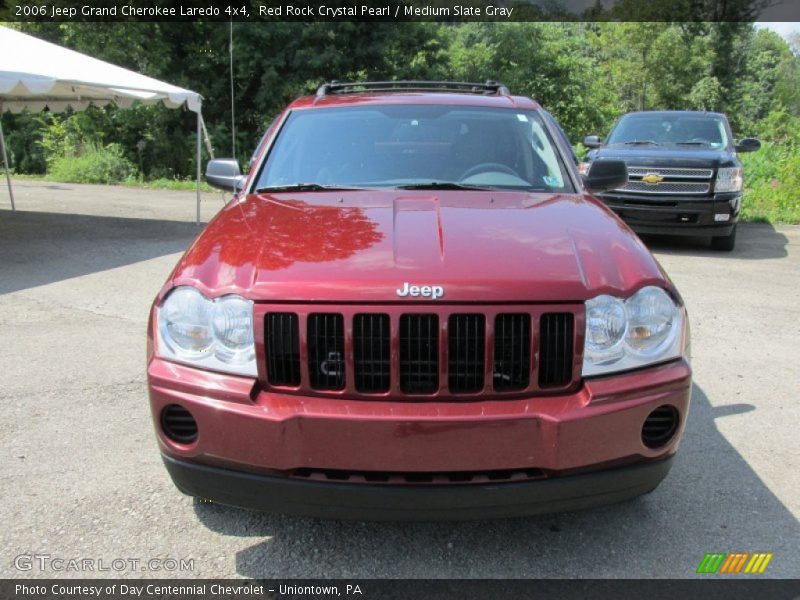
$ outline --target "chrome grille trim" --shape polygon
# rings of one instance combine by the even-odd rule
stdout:
[[[636,177],[642,177],[650,173],[654,173],[663,177],[690,179],[711,179],[713,175],[713,169],[678,168],[666,167],[629,166],[628,166],[628,170],[629,176]]]
[[[710,182],[701,183],[697,182],[686,182],[666,181],[654,184],[650,184],[639,181],[630,181],[624,186],[614,191],[629,192],[635,192],[651,194],[686,194],[699,195],[708,194],[711,186]]]

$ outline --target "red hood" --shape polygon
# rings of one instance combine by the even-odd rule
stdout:
[[[193,284],[211,296],[237,292],[256,300],[391,302],[421,302],[425,298],[399,298],[396,291],[405,284],[444,286],[444,301],[581,301],[600,293],[628,294],[645,284],[669,285],[665,274],[637,236],[591,196],[493,192],[407,192],[391,190],[337,193],[302,193],[249,196],[246,200],[229,204],[210,224],[185,255],[173,274],[172,285]]]

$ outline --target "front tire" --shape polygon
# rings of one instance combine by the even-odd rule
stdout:
[[[726,236],[715,236],[711,238],[711,248],[715,250],[724,251],[731,251],[735,248],[736,232],[737,226],[734,227],[730,234]]]

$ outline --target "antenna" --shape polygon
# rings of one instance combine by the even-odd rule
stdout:
[[[231,19],[230,23],[229,34],[229,53],[230,75],[231,116],[231,126],[232,148],[232,158],[236,160],[236,142],[235,119],[235,105],[233,59],[233,23]]]

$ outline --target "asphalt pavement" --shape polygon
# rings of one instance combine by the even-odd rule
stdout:
[[[196,502],[175,490],[160,461],[149,413],[145,381],[145,325],[150,303],[180,255],[196,235],[193,193],[16,181],[17,213],[9,211],[4,189],[0,189],[0,346],[4,355],[0,371],[0,429],[2,502],[0,506],[0,577],[488,577],[637,577],[690,578],[706,552],[771,552],[775,555],[763,577],[800,577],[800,442],[800,226],[742,225],[734,253],[711,252],[705,242],[676,238],[645,239],[684,296],[690,314],[695,388],[687,430],[671,474],[653,494],[623,504],[587,511],[513,520],[454,523],[364,523],[285,517]],[[220,194],[203,195],[203,219],[208,219],[222,204]],[[69,559],[89,559],[95,571],[71,570]]]

